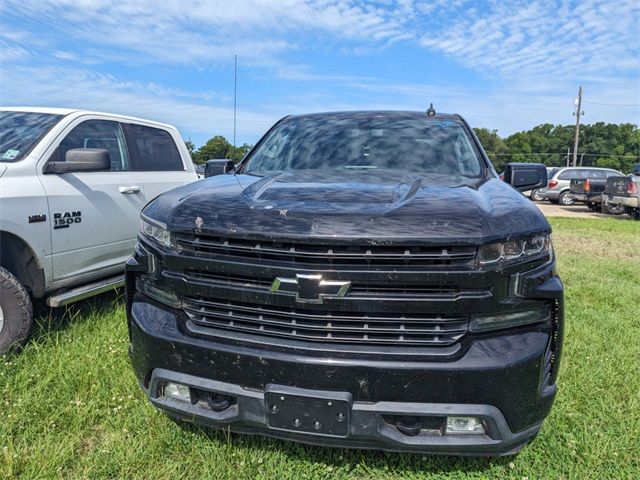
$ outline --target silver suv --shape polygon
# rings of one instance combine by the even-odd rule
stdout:
[[[569,190],[571,179],[581,179],[601,177],[603,171],[605,176],[620,175],[615,170],[595,167],[564,167],[549,171],[549,179],[547,187],[537,190],[535,199],[545,199],[557,204],[569,206],[574,204],[574,200]]]

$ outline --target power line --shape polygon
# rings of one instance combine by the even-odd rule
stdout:
[[[622,107],[640,107],[640,104],[617,104],[613,103],[595,102],[591,101],[583,100],[584,103],[590,104],[607,106]]]

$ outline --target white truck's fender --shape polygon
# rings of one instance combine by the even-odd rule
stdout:
[[[51,249],[51,235],[49,225],[47,198],[41,183],[35,173],[35,159],[28,157],[20,162],[0,165],[1,178],[0,183],[0,231],[11,234],[21,239],[30,249],[39,268],[44,271],[46,285],[50,280],[52,269],[50,253]]]

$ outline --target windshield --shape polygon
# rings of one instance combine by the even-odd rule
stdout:
[[[61,117],[61,115],[27,112],[0,111],[0,162],[11,162],[20,160],[26,156],[39,140]]]
[[[463,123],[456,120],[443,120],[416,116],[346,114],[342,115],[297,117],[286,119],[276,126],[251,154],[243,171],[263,173],[277,171],[316,170],[372,170],[385,169],[440,176],[453,177],[478,178],[483,175],[483,163]]]

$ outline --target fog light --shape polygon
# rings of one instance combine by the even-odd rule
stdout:
[[[180,306],[180,302],[175,294],[165,289],[159,288],[154,285],[145,278],[138,276],[136,279],[136,287],[139,292],[159,302],[171,307],[177,308]]]
[[[469,327],[470,332],[484,332],[497,329],[510,328],[547,321],[550,319],[550,310],[546,307],[529,310],[491,315],[472,315],[471,321]]]
[[[448,416],[447,419],[446,434],[485,434],[485,429],[480,419],[476,417],[456,416]]]
[[[190,391],[189,387],[185,385],[171,382],[166,382],[164,386],[163,391],[164,396],[172,398],[178,400],[191,403],[191,398]]]

